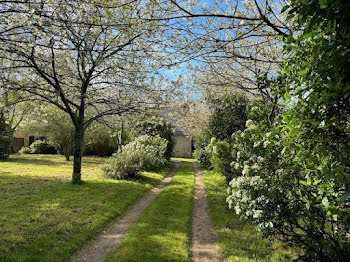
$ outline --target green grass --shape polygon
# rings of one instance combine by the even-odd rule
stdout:
[[[238,216],[228,209],[225,199],[226,199],[226,193],[227,185],[223,176],[213,171],[202,169],[201,170],[204,177],[207,190],[207,196],[210,209],[210,215],[219,238],[220,243],[220,247],[225,257],[225,261],[235,262],[258,261],[290,261],[290,258],[295,256],[292,250],[282,246],[281,242],[276,241],[272,244],[266,239],[262,237],[261,233],[257,232],[254,225],[239,220]]]
[[[71,185],[72,162],[66,162],[62,156],[52,155],[13,155],[6,161],[0,161],[0,261],[51,261],[66,261],[74,251],[78,249],[88,240],[99,232],[116,218],[121,216],[131,205],[147,191],[160,182],[165,175],[173,168],[171,163],[157,172],[145,172],[138,180],[128,181],[119,181],[103,178],[99,165],[104,162],[104,158],[92,157],[84,157],[83,162],[82,178],[85,182],[81,185]]]
[[[109,255],[107,262],[116,261],[120,262],[125,261],[155,262],[160,261],[189,261],[189,248],[190,220],[192,209],[192,197],[194,181],[194,175],[191,163],[184,163],[169,184],[146,210],[130,229],[125,239],[117,249]]]
[[[188,163],[197,162],[197,161],[196,159],[188,158],[171,158],[172,161],[185,162],[190,162]]]

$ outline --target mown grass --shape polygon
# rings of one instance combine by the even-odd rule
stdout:
[[[150,261],[154,262],[161,261],[189,261],[189,250],[190,220],[192,209],[192,197],[194,182],[194,173],[191,163],[184,163],[169,184],[146,210],[130,229],[125,239],[117,249],[109,255],[107,261],[112,262],[116,261],[120,262],[125,261],[137,261],[141,262]]]
[[[223,176],[214,171],[205,170],[201,168],[201,173],[203,174],[207,191],[207,197],[210,210],[210,215],[219,238],[220,246],[225,258],[225,261],[233,262],[274,261],[290,261],[293,256],[294,259],[295,255],[292,249],[282,246],[281,242],[277,241],[271,244],[270,241],[262,237],[261,233],[256,230],[254,225],[240,220],[238,216],[228,209],[226,202],[226,193],[227,185]]]
[[[52,155],[12,155],[9,160],[0,162],[0,261],[27,261],[66,261],[72,253],[81,247],[86,241],[94,236],[115,219],[121,216],[127,209],[131,205],[147,191],[160,182],[163,177],[173,168],[171,163],[157,172],[145,172],[138,180],[130,181],[119,181],[103,178],[99,165],[104,162],[104,158],[92,157],[84,157],[83,162],[82,178],[85,182],[81,185],[71,185],[72,162],[66,162],[62,156]]]
[[[187,162],[191,163],[193,162],[197,162],[197,160],[192,158],[171,158],[171,160],[181,162]]]

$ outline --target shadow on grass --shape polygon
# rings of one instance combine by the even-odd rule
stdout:
[[[1,208],[0,221],[0,261],[66,261],[74,251],[81,247],[84,242],[99,232],[109,223],[124,213],[128,207],[146,192],[149,187],[144,184],[133,181],[89,180],[79,186],[73,185],[67,180],[35,177],[17,176],[11,175],[7,172],[0,174],[0,204]]]
[[[13,154],[8,159],[4,160],[0,160],[0,162],[7,163],[5,162],[14,163],[24,164],[47,165],[53,165],[57,166],[60,165],[65,166],[65,165],[69,166],[73,164],[73,156],[68,162],[63,155],[54,154],[50,155],[38,154],[31,154],[27,155]],[[99,165],[104,163],[108,158],[108,157],[87,156],[83,156],[82,161],[83,161],[83,165],[86,164],[92,164]]]
[[[64,165],[64,163],[55,161],[53,160],[37,158],[27,158],[18,157],[14,158],[10,158],[2,162],[16,163],[21,164],[27,164],[34,165],[32,164],[39,165],[50,165],[48,166],[56,165],[54,166],[60,165]],[[67,163],[69,163],[68,161]]]

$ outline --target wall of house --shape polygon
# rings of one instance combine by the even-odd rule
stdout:
[[[191,136],[181,135],[174,135],[173,140],[174,138],[174,146],[172,154],[173,157],[192,158],[192,138]]]
[[[34,142],[36,136],[34,134],[25,132],[24,130],[16,130],[13,135],[13,151],[16,153],[20,150],[22,146],[28,147],[32,142]],[[32,141],[29,140],[31,140],[30,137],[32,137]]]

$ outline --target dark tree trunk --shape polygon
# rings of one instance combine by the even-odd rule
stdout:
[[[74,148],[73,172],[72,179],[72,183],[75,184],[81,184],[81,176],[82,156],[83,147],[84,135],[84,130],[83,121],[78,121],[75,127]]]
[[[70,153],[69,152],[65,152],[65,157],[66,161],[70,161]]]

